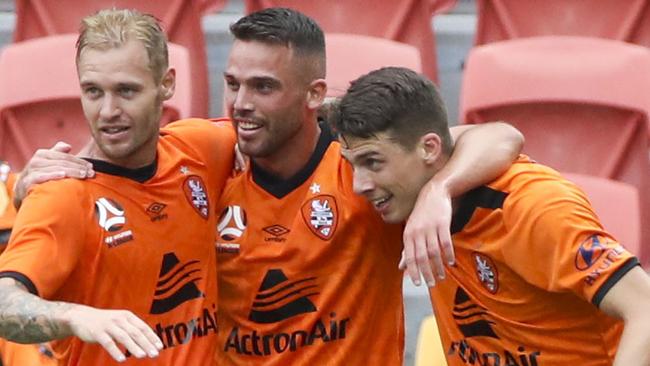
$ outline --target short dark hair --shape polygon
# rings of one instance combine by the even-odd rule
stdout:
[[[332,122],[338,133],[344,137],[370,138],[381,132],[386,132],[407,150],[413,149],[420,137],[432,131],[441,137],[444,153],[451,154],[452,142],[448,125],[446,109],[436,86],[425,77],[407,68],[395,67],[386,67],[371,72],[352,82],[350,87],[339,103]]]
[[[290,8],[272,7],[255,12],[243,17],[230,26],[230,31],[237,40],[246,41],[255,41],[273,44],[285,45],[301,55],[316,56],[322,70],[320,77],[325,77],[325,38],[322,30],[316,21],[304,14]]]

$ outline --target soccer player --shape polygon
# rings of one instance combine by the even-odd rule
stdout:
[[[318,123],[317,115],[326,93],[325,74],[325,48],[323,32],[311,18],[290,9],[270,8],[244,17],[230,27],[235,38],[224,75],[226,87],[225,104],[237,131],[239,149],[251,158],[250,169],[229,182],[218,205],[222,212],[218,227],[217,248],[219,252],[219,365],[403,365],[403,342],[402,273],[398,268],[402,243],[402,225],[384,225],[372,206],[381,208],[390,203],[390,196],[369,203],[352,192],[352,168],[340,158],[339,146],[327,123]],[[505,148],[476,127],[460,137],[445,179],[433,183],[453,187],[476,186],[497,176],[517,155],[517,142]],[[491,126],[507,136],[511,127]],[[433,222],[437,213],[424,212]],[[441,195],[443,204],[451,204]]]
[[[106,365],[115,360],[138,365],[205,365],[213,362],[216,343],[216,255],[213,244],[216,219],[213,210],[216,199],[232,169],[234,134],[230,126],[220,128],[200,119],[179,122],[159,131],[162,103],[174,94],[175,72],[168,65],[167,45],[163,31],[153,17],[129,10],[104,10],[83,20],[76,56],[82,104],[93,138],[84,155],[96,173],[93,180],[59,180],[36,186],[25,200],[16,219],[9,247],[0,258],[0,336],[14,342],[33,343],[53,340],[53,350],[62,365]]]
[[[650,365],[650,279],[638,264],[638,260],[603,229],[583,192],[552,169],[535,163],[523,155],[500,177],[459,197],[453,204],[454,212],[452,228],[457,265],[447,268],[448,279],[429,290],[449,365],[479,364],[484,365]],[[444,105],[434,85],[420,75],[404,68],[385,68],[370,73],[355,81],[341,101],[335,124],[341,135],[342,153],[354,167],[354,190],[372,202],[382,201],[376,206],[385,222],[401,223],[409,216],[419,191],[426,182],[446,168],[452,147]]]

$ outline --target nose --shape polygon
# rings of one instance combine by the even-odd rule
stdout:
[[[117,100],[117,98],[113,97],[110,93],[106,93],[103,98],[100,110],[100,118],[107,121],[112,119],[117,116],[121,113]]]
[[[237,91],[233,91],[232,100],[232,104],[234,111],[240,112],[247,111],[253,111],[253,105],[251,101],[250,96],[245,86],[241,86]]]
[[[374,182],[370,174],[367,170],[363,169],[355,169],[353,176],[353,189],[356,194],[361,195],[367,194],[372,191],[375,187]]]

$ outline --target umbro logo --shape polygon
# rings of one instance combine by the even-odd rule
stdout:
[[[455,296],[452,313],[458,327],[461,332],[466,338],[483,336],[500,339],[493,329],[494,322],[486,319],[487,314],[486,309],[478,305],[472,301],[466,291],[458,286]]]
[[[287,240],[284,236],[290,232],[290,230],[280,225],[277,224],[263,228],[263,231],[271,235],[271,237],[267,237],[263,240],[267,241],[278,242],[284,242]]]
[[[152,222],[159,221],[167,218],[168,216],[164,211],[167,205],[162,203],[157,202],[153,202],[146,210],[146,211],[150,218]]]
[[[249,318],[253,322],[266,324],[278,322],[305,313],[316,312],[317,308],[309,298],[319,293],[316,288],[315,277],[308,277],[290,281],[281,269],[271,269],[267,271],[253,303]]]
[[[172,310],[183,303],[194,299],[203,297],[204,295],[195,284],[203,278],[199,277],[201,272],[199,260],[192,260],[185,263],[181,263],[177,256],[172,252],[164,254],[158,280],[156,284],[156,288],[150,310],[150,314],[162,314]]]

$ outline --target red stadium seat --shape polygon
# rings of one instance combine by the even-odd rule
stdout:
[[[561,171],[599,176],[628,183],[638,188],[644,222],[650,222],[650,164],[648,156],[648,131],[650,104],[650,51],[642,47],[604,39],[572,37],[540,37],[494,43],[473,48],[468,57],[462,87],[460,117],[467,123],[479,123],[496,120],[505,120],[519,128],[527,138],[524,152],[541,162]],[[642,242],[650,242],[650,225],[642,227]]]
[[[207,117],[209,113],[209,81],[204,36],[201,24],[202,11],[214,11],[224,5],[226,0],[203,0],[199,1],[171,0],[142,1],[132,0],[100,0],[86,1],[64,0],[16,0],[16,26],[14,32],[14,41],[19,42],[35,38],[65,33],[77,33],[82,18],[101,9],[114,7],[121,8],[134,8],[153,15],[160,19],[171,42],[184,46],[189,50],[191,59],[191,78],[193,94],[192,99],[191,116]]]
[[[326,33],[328,96],[334,97],[341,96],[347,89],[350,82],[371,71],[386,66],[400,66],[409,68],[416,71],[421,72],[421,61],[419,51],[413,46],[385,39],[359,35]]]
[[[619,182],[604,178],[579,174],[563,173],[565,177],[580,186],[587,195],[594,209],[605,229],[610,233],[631,252],[637,255],[641,255],[641,242],[640,235],[641,229],[639,199],[638,189],[626,183]]]
[[[357,34],[389,39],[395,41],[410,44],[420,50],[422,61],[422,68],[425,74],[434,81],[437,81],[437,67],[435,45],[435,39],[432,28],[432,16],[449,9],[455,5],[458,0],[418,0],[384,1],[380,5],[374,0],[351,0],[339,1],[317,0],[245,0],[246,12],[249,13],[266,8],[279,6],[292,8],[302,12],[316,20],[325,32]]]
[[[80,101],[80,91],[75,64],[75,46],[77,35],[67,34],[36,39],[8,45],[0,55],[0,136],[0,155],[9,162],[14,169],[20,170],[36,149],[51,146],[57,141],[62,140],[72,144],[77,149],[85,145],[89,139],[89,132]],[[189,116],[190,103],[189,58],[187,49],[179,45],[169,44],[170,64],[177,69],[177,84],[175,96],[165,104],[161,124]]]
[[[595,1],[577,0],[478,0],[478,22],[475,43],[479,45],[493,42],[518,38],[553,35],[569,35],[605,38],[650,46],[650,0],[599,0]]]

